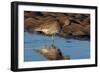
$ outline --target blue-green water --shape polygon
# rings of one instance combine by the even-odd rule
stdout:
[[[61,51],[65,56],[69,55],[71,59],[85,59],[90,58],[90,41],[88,40],[84,40],[70,39],[65,39],[57,36],[53,38],[55,39],[54,40],[55,44]],[[45,43],[44,45],[45,41],[49,47],[52,43],[52,38],[47,36],[39,35],[26,32],[24,34],[24,60],[25,62],[30,61],[41,61],[48,60],[46,58],[34,51],[32,50],[35,49],[41,49],[39,48],[44,47]]]

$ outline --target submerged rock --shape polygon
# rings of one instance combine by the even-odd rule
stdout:
[[[40,54],[47,58],[49,60],[69,60],[71,58],[68,56],[64,56],[60,49],[56,48],[56,46],[52,45],[49,47],[37,49],[35,51]]]

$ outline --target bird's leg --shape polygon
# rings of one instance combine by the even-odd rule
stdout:
[[[52,45],[54,45],[54,37],[55,35],[53,33],[52,38]]]
[[[44,39],[45,43],[44,44],[45,47],[43,48],[47,48],[47,42],[45,37],[45,41]],[[46,38],[46,35],[45,36]]]

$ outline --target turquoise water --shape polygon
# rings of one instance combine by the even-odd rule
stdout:
[[[69,55],[71,59],[85,59],[90,58],[90,41],[88,40],[81,40],[73,39],[69,38],[71,39],[65,39],[57,36],[53,38],[55,39],[54,40],[55,44],[61,51],[64,55],[65,56]],[[24,60],[25,62],[30,61],[43,61],[48,60],[46,58],[32,50],[34,49],[38,49],[42,47],[44,47],[45,44],[43,43],[46,42],[49,47],[52,43],[52,38],[47,36],[39,35],[26,32],[24,34]]]

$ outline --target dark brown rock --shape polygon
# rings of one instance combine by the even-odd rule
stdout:
[[[70,20],[69,19],[66,15],[62,14],[58,14],[60,15],[56,16],[56,18],[59,22],[62,27],[63,27],[70,24]]]
[[[41,13],[45,16],[51,16],[55,17],[59,14],[56,13],[50,12],[43,12]]]
[[[24,17],[27,18],[32,18],[36,15],[35,14],[34,12],[26,11],[24,13]]]
[[[30,31],[34,32],[34,30],[36,27],[40,27],[39,26],[42,22],[37,20],[33,18],[27,18],[26,20],[25,18],[24,24],[25,24],[24,28],[28,31]]]
[[[57,35],[64,37],[68,36],[66,35],[79,36],[83,36],[85,35],[90,36],[90,16],[89,14],[85,14],[69,13],[64,14],[66,13],[61,13],[45,12],[37,12],[39,13],[35,12],[25,12],[24,15],[25,13],[24,17],[25,16],[24,22],[25,26],[25,30],[33,32],[38,31],[45,33],[43,34],[47,34],[47,35],[52,33],[50,32],[56,31],[54,32],[58,34]],[[46,29],[46,31],[50,31],[47,33],[43,30]]]
[[[86,27],[79,24],[74,23],[70,23],[72,24],[63,28],[65,29],[63,31],[67,34],[75,36],[80,36],[85,35],[87,34],[83,31],[87,31],[85,29]]]

